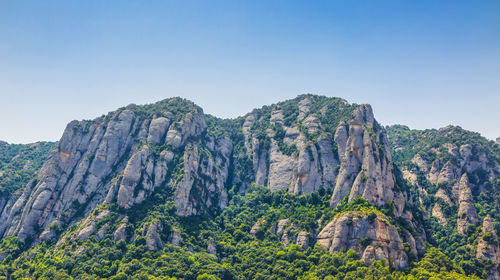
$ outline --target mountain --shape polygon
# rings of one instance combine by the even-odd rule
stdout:
[[[477,133],[467,131],[455,126],[449,126],[436,130],[411,130],[406,126],[396,125],[387,128],[395,162],[401,169],[403,176],[412,187],[412,196],[421,206],[426,216],[430,218],[428,224],[429,232],[439,248],[450,255],[468,274],[480,270],[490,270],[490,279],[500,279],[498,265],[500,258],[497,234],[500,230],[500,153],[500,146],[482,137]]]
[[[95,119],[69,122],[61,138],[37,173],[25,186],[5,193],[4,205],[0,211],[0,270],[6,279],[30,278],[45,279],[351,279],[372,275],[376,277],[423,279],[433,277],[455,279],[498,278],[498,197],[500,152],[498,146],[474,133],[451,127],[436,131],[414,131],[402,126],[382,127],[375,119],[370,105],[350,104],[343,99],[312,95],[301,95],[294,99],[263,107],[236,119],[221,119],[204,113],[200,107],[183,98],[172,98],[148,105],[129,105]]]

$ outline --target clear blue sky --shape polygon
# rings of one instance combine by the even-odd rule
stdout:
[[[176,95],[188,98],[204,108],[205,112],[222,117],[234,117],[248,112],[253,108],[308,93],[342,97],[351,102],[372,104],[377,119],[383,124],[402,123],[414,128],[437,128],[453,123],[492,139],[500,136],[500,1],[440,1],[430,0],[362,1],[358,0],[326,1],[184,1],[38,1],[2,0],[0,7],[0,140],[17,143],[59,139],[66,124],[73,119],[90,119],[130,103],[145,104]]]

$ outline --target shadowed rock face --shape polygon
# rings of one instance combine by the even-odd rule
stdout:
[[[342,249],[348,250],[352,249],[360,253],[365,261],[379,260],[383,259],[392,262],[396,268],[402,268],[406,266],[408,262],[408,257],[404,251],[403,241],[395,227],[393,226],[383,218],[378,216],[371,221],[366,215],[356,212],[343,214],[336,218],[325,226],[317,236],[317,243],[333,252]],[[361,244],[360,240],[365,240],[366,244]]]

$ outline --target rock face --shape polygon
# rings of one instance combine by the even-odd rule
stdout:
[[[472,193],[471,192],[467,175],[464,173],[460,180],[459,185],[459,198],[458,202],[459,204],[457,224],[457,231],[462,234],[466,233],[467,227],[470,225],[475,225],[478,221],[477,213],[473,203]]]
[[[427,164],[419,154],[417,154],[413,157],[412,161],[421,171],[426,172],[428,171],[428,166]]]
[[[187,145],[183,156],[184,168],[184,175],[181,181],[177,183],[174,202],[177,204],[177,214],[181,216],[186,216],[195,214],[202,212],[211,207],[224,209],[227,205],[227,192],[224,186],[228,178],[229,172],[230,157],[232,152],[232,143],[228,138],[223,138],[216,141],[211,139],[215,144],[208,148],[209,155],[205,150],[200,149],[200,143]]]
[[[189,215],[203,212],[212,207],[224,207],[228,201],[224,185],[229,173],[229,167],[232,144],[227,139],[201,135],[207,130],[202,110],[191,102],[178,98],[171,98],[149,106],[149,110],[157,112],[152,116],[143,114],[140,107],[132,105],[91,121],[74,121],[68,124],[59,143],[39,172],[36,180],[28,185],[21,196],[4,203],[12,206],[8,208],[4,207],[0,216],[0,237],[16,234],[21,238],[31,237],[45,230],[51,223],[55,222],[63,226],[69,223],[78,215],[82,213],[87,214],[100,203],[117,203],[120,208],[129,208],[144,201],[156,189],[168,184],[176,187],[175,200],[179,215]]]
[[[114,239],[114,241],[125,240],[123,241],[127,240],[126,232],[128,221],[128,217],[125,217],[119,225],[115,231],[113,235]]]
[[[339,175],[335,186],[330,205],[334,208],[344,197],[348,196],[348,202],[359,196],[363,197],[375,205],[383,205],[389,200],[393,201],[395,197],[395,187],[394,176],[392,172],[392,161],[385,131],[376,126],[374,120],[372,110],[370,106],[362,106],[354,111],[354,119],[348,124],[344,123],[339,126],[335,134],[335,140],[338,145],[341,162]]]
[[[446,193],[447,192],[443,189],[441,188],[436,192],[435,197],[442,199],[446,204],[451,205],[452,205],[452,201],[451,200]]]
[[[483,184],[486,181],[494,180],[500,175],[500,164],[495,158],[494,154],[499,148],[487,143],[480,143],[480,141],[471,141],[471,143],[463,143],[462,139],[474,139],[476,136],[458,127],[448,126],[435,131],[422,131],[422,139],[414,135],[412,140],[422,140],[422,143],[415,142],[412,144],[417,145],[424,143],[428,144],[430,139],[443,139],[443,141],[455,141],[455,144],[446,142],[437,147],[425,146],[423,150],[428,150],[435,155],[431,157],[427,156],[425,158],[418,153],[414,155],[411,161],[426,178],[431,184],[452,183],[461,179],[462,174],[467,173],[471,182]],[[453,187],[453,201],[458,200],[458,183]],[[401,148],[398,143],[391,143],[393,146]],[[490,151],[484,147],[491,145]],[[399,139],[404,139],[404,137],[395,138],[395,142]]]
[[[300,231],[297,236],[296,244],[302,249],[304,250],[308,248],[309,244],[309,233],[306,231]]]
[[[288,219],[282,219],[277,222],[276,233],[279,235],[281,235],[285,229],[285,228],[290,222],[290,220]]]
[[[334,117],[333,106],[318,102],[313,96],[298,96],[297,108],[299,113],[295,119],[288,115],[280,104],[272,106],[269,113],[257,110],[247,115],[243,123],[243,131],[247,153],[253,164],[253,182],[269,187],[272,191],[284,189],[296,194],[309,194],[321,188],[334,189],[330,205],[335,208],[345,196],[350,201],[360,195],[376,205],[383,205],[389,201],[400,200],[397,213],[401,214],[405,201],[400,199],[402,195],[396,188],[392,168],[392,161],[386,133],[374,119],[372,108],[368,105],[351,106],[348,115],[332,126],[331,121]],[[335,112],[346,110],[348,106],[345,101],[337,100]],[[321,108],[316,111],[311,108]]]
[[[447,162],[443,167],[438,175],[437,179],[436,179],[435,183],[439,183],[448,182],[456,178],[457,177],[456,172],[457,174],[456,168],[451,162]]]
[[[146,244],[149,250],[157,250],[162,248],[163,247],[163,243],[160,234],[163,230],[163,227],[161,223],[157,221],[154,222],[153,221],[149,227],[148,227],[146,235]]]
[[[320,120],[320,116],[316,114],[309,114],[309,108],[312,101],[306,96],[299,101],[298,108],[299,114],[295,120],[302,121],[303,127],[296,124],[287,125],[283,119],[283,112],[278,105],[272,110],[269,121],[265,116],[259,115],[259,111],[255,111],[247,116],[243,125],[243,130],[247,155],[252,158],[254,175],[252,181],[260,185],[266,185],[272,190],[279,190],[284,189],[296,194],[307,194],[317,190],[321,187],[326,188],[333,188],[336,176],[335,168],[338,164],[338,155],[335,151],[333,138],[321,133],[323,127]],[[253,127],[267,121],[272,125],[281,129],[279,131],[267,130],[266,135],[269,139],[269,145],[259,140],[259,136]]]
[[[497,269],[500,263],[500,250],[498,241],[498,237],[495,232],[492,219],[490,215],[488,215],[483,219],[482,234],[478,242],[476,257],[479,259],[486,259],[490,260],[494,263],[494,267],[491,269],[490,274],[488,279],[500,279],[500,274]]]
[[[432,216],[435,217],[442,226],[446,226],[448,223],[448,222],[445,215],[442,210],[441,206],[437,203],[436,203],[433,208],[432,211]]]
[[[173,228],[171,233],[170,238],[171,243],[175,246],[180,246],[182,240],[181,233],[177,228]]]
[[[492,219],[490,215],[487,215],[483,221],[482,231],[482,235],[478,243],[477,249],[477,253],[476,258],[483,258],[492,260],[494,263],[499,264],[500,262],[500,253],[498,245],[498,238],[495,232]]]
[[[402,268],[406,266],[408,262],[408,257],[404,251],[403,240],[399,235],[395,227],[391,225],[385,218],[378,216],[371,221],[365,214],[352,212],[340,215],[325,226],[317,236],[317,243],[333,252],[342,249],[348,250],[352,249],[360,253],[366,262],[383,259],[392,262],[396,268]]]

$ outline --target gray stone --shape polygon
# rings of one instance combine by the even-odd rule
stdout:
[[[163,243],[161,239],[160,233],[163,229],[163,228],[162,224],[158,221],[154,221],[156,222],[152,222],[147,231],[146,236],[146,244],[149,250],[153,250],[152,251],[161,249],[163,247]]]
[[[170,124],[170,120],[164,117],[158,117],[160,118],[156,118],[151,121],[149,129],[148,142],[155,144],[159,144],[164,141],[163,140]]]
[[[408,262],[408,258],[404,250],[403,241],[399,235],[397,230],[387,221],[383,218],[377,216],[372,222],[365,215],[354,213],[347,213],[339,216],[325,226],[317,236],[316,240],[319,245],[328,249],[331,253],[342,249],[347,250],[352,249],[361,253],[364,260],[368,260],[373,259],[377,260],[382,259],[392,262],[396,268],[400,269],[406,266]],[[369,246],[365,248],[360,248],[359,241],[364,238],[370,240]],[[374,250],[377,246],[381,250]]]
[[[464,173],[461,178],[459,184],[459,198],[458,202],[459,204],[457,224],[457,232],[464,234],[469,224],[475,225],[478,221],[477,213],[474,206],[472,194],[469,185],[467,174]]]
[[[209,241],[207,247],[207,252],[212,255],[217,256],[217,250],[215,242],[213,239],[209,239]]]
[[[437,203],[436,203],[433,208],[432,211],[432,216],[435,217],[442,226],[446,226],[448,223],[448,222],[445,215],[442,210],[441,206]]]
[[[173,228],[171,234],[171,243],[175,246],[180,246],[182,240],[181,233],[178,228]]]
[[[128,223],[128,217],[125,217],[122,221],[118,227],[115,231],[113,235],[114,235],[114,241],[124,240],[125,241],[127,240],[126,231]]]

